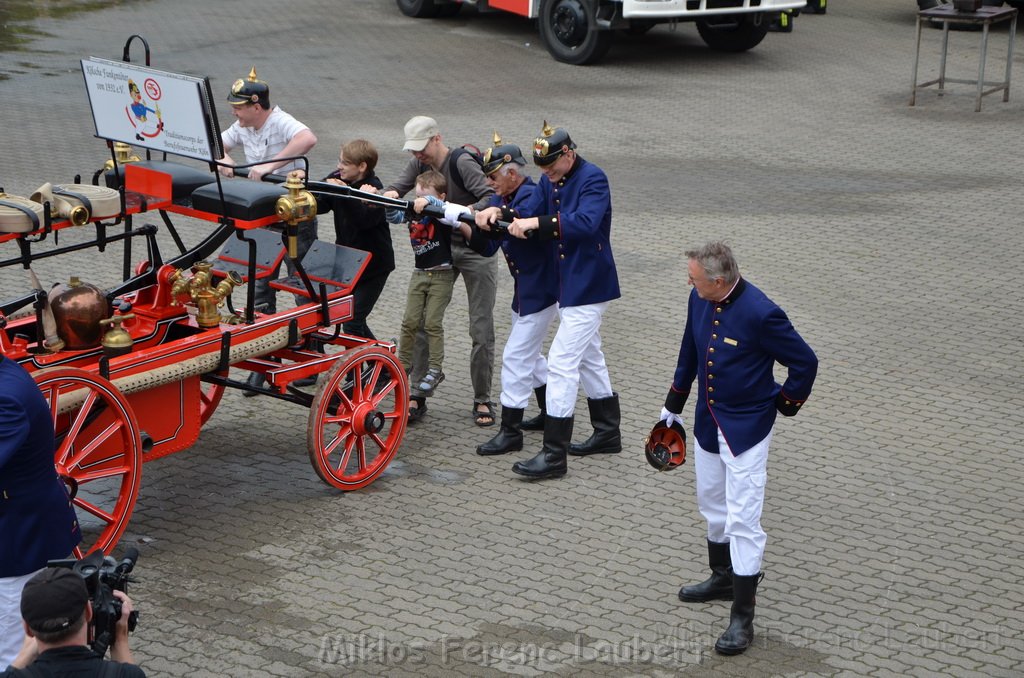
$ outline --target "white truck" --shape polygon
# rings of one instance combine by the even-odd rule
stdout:
[[[788,30],[794,14],[807,5],[807,0],[396,0],[398,8],[407,16],[422,18],[454,16],[464,4],[474,4],[481,11],[499,10],[537,19],[541,39],[550,54],[558,61],[573,64],[589,64],[600,60],[610,48],[615,30],[643,33],[659,23],[695,22],[700,35],[707,45],[716,50],[738,52],[748,50],[759,44],[772,25]]]

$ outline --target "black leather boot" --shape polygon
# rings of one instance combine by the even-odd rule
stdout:
[[[510,408],[502,406],[500,430],[492,439],[478,446],[476,450],[477,454],[484,456],[500,455],[513,451],[523,450],[523,437],[521,426],[524,410],[520,408]]]
[[[558,418],[547,415],[545,421],[543,449],[530,460],[523,462],[516,462],[512,468],[515,473],[535,479],[563,477],[567,471],[567,453],[571,439],[573,427],[573,417]]]
[[[575,456],[584,456],[601,453],[617,453],[621,451],[620,419],[621,419],[618,394],[601,399],[588,399],[588,406],[594,432],[584,443],[570,445],[569,454]]]
[[[266,376],[262,373],[252,371],[246,381],[247,385],[252,388],[257,389],[263,388],[266,383]],[[245,390],[242,394],[245,398],[261,395],[261,392]]]
[[[747,576],[733,575],[734,600],[732,606],[729,626],[716,642],[715,649],[719,654],[728,655],[735,655],[743,653],[752,643],[754,635],[753,623],[755,606],[755,600],[757,585],[763,576],[763,572],[755,575]]]
[[[544,430],[544,421],[546,413],[546,385],[542,385],[534,389],[535,395],[540,411],[538,415],[522,422],[521,429],[525,431]]]
[[[713,600],[733,600],[733,585],[731,560],[729,543],[718,543],[707,541],[708,547],[709,564],[712,574],[707,580],[695,585],[685,586],[680,589],[678,596],[682,602],[705,602]]]

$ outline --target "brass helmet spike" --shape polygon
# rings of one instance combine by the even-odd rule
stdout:
[[[253,65],[248,76],[248,81],[251,82],[258,82],[257,75],[255,70],[255,66]]]
[[[555,129],[550,126],[548,122],[544,119],[542,130],[542,135],[545,137],[550,137],[554,133]]]
[[[494,130],[492,138],[492,146],[485,151],[483,158],[483,163],[485,167],[490,163],[495,150],[501,143],[501,138],[498,132]],[[487,173],[485,169],[485,176]]]

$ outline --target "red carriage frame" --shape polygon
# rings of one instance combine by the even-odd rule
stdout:
[[[89,219],[97,235],[87,242],[58,247],[55,234],[73,225],[67,220],[52,220],[47,204],[42,222],[29,233],[0,233],[0,244],[16,243],[19,255],[0,260],[0,267],[19,265],[28,269],[34,260],[93,248],[103,253],[110,243],[124,242],[124,283],[104,292],[115,308],[114,318],[132,338],[131,350],[114,356],[99,346],[82,350],[48,350],[44,336],[47,293],[41,289],[0,304],[0,354],[17,362],[34,377],[49,405],[56,433],[55,466],[70,492],[86,535],[76,555],[99,549],[110,553],[126,529],[139,494],[143,463],[193,446],[228,388],[253,391],[308,407],[305,448],[317,475],[330,486],[345,491],[361,489],[380,477],[396,454],[407,427],[409,385],[393,344],[343,334],[341,324],[352,317],[352,292],[371,255],[330,244],[347,268],[341,280],[309,272],[296,260],[300,285],[271,282],[271,286],[301,295],[307,302],[280,313],[266,314],[253,309],[254,282],[271,271],[256,264],[257,228],[265,243],[268,229],[284,242],[295,231],[296,217],[286,226],[277,212],[249,220],[233,218],[214,162],[210,167],[222,203],[219,213],[196,210],[185,201],[174,200],[173,174],[160,171],[161,160],[138,165],[122,164],[121,211],[112,221]],[[224,298],[231,313],[213,326],[201,326],[189,286],[211,289],[218,280],[228,277],[247,291],[244,312],[235,312],[229,292]],[[167,213],[184,215],[217,224],[215,229],[196,247],[185,249]],[[133,216],[158,212],[182,252],[165,263],[161,257],[154,225],[134,226]],[[230,375],[231,369],[265,374],[267,387],[257,389]],[[295,380],[320,375],[314,394],[290,386]],[[131,241],[140,238],[146,243],[146,259],[131,262]],[[207,261],[234,237],[234,253]],[[114,143],[107,139],[116,173],[119,166]]]

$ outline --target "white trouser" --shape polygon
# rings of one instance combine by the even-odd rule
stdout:
[[[610,397],[613,393],[601,344],[599,331],[603,314],[609,303],[604,302],[597,304],[559,308],[560,324],[548,353],[548,383],[546,393],[546,409],[549,416],[563,418],[571,416],[574,411],[578,390],[581,383],[588,398],[599,399]]]
[[[539,311],[523,316],[513,311],[511,330],[504,349],[502,359],[501,378],[502,390],[500,400],[503,407],[521,409],[525,409],[529,401],[532,390],[547,383],[547,361],[542,352],[543,344],[551,324],[557,314],[557,304],[553,304]]]
[[[732,565],[735,574],[743,576],[759,574],[767,536],[760,524],[767,476],[766,465],[772,432],[751,448],[734,457],[720,429],[718,433],[719,454],[710,453],[701,448],[699,442],[694,438],[698,508],[707,522],[707,536],[709,541],[719,543],[729,542]]]
[[[37,572],[33,572],[25,575],[0,578],[0,670],[7,667],[15,658],[22,647],[24,635],[20,605],[22,590],[24,586]]]

